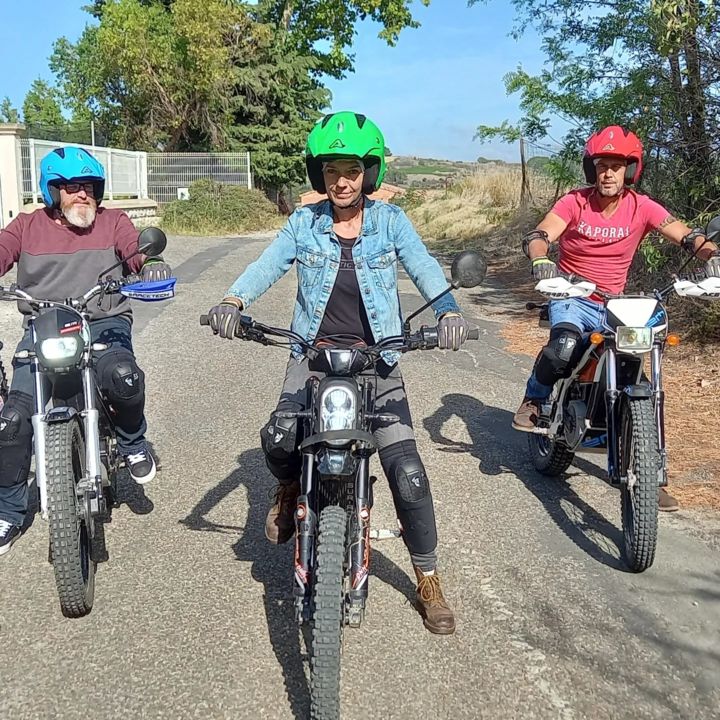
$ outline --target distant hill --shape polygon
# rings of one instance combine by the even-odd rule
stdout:
[[[499,160],[491,160],[481,157],[476,162],[456,161],[415,156],[390,156],[385,159],[388,164],[388,171],[387,178],[388,182],[407,187],[416,185],[431,186],[443,185],[448,179],[477,172],[481,168],[486,171],[494,167],[504,167],[509,164]]]

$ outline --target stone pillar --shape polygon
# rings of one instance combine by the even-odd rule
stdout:
[[[0,124],[0,229],[6,226],[18,215],[22,207],[22,168],[20,139],[25,129],[25,125],[17,124]]]

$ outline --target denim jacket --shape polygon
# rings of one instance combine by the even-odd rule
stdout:
[[[332,209],[329,200],[296,209],[277,236],[256,261],[250,264],[230,288],[228,294],[239,298],[246,309],[297,263],[298,288],[291,329],[310,342],[317,336],[338,272],[341,255],[340,244],[332,229],[333,223]],[[401,311],[398,290],[398,260],[427,301],[446,289],[448,284],[437,260],[431,256],[404,212],[395,205],[366,199],[361,233],[352,250],[358,284],[375,341],[402,333]],[[432,305],[436,316],[460,309],[452,295],[448,294]],[[396,363],[400,353],[389,352],[382,355],[389,364]]]

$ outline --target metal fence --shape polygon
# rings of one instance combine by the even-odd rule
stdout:
[[[93,155],[105,168],[106,176],[105,197],[110,200],[121,198],[147,198],[147,153],[110,148],[79,145]],[[22,185],[23,201],[40,202],[39,186],[40,162],[45,155],[54,149],[67,146],[67,143],[29,138],[21,140]]]
[[[166,203],[179,199],[187,199],[190,186],[193,181],[204,178],[210,178],[223,183],[241,185],[249,189],[253,187],[249,152],[239,152],[235,153],[147,153],[147,184],[148,196],[160,203]]]

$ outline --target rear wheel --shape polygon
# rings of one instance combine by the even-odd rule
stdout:
[[[324,508],[320,515],[318,530],[315,573],[313,592],[314,600],[314,622],[312,634],[311,677],[311,719],[316,720],[338,720],[340,716],[340,680],[341,646],[344,617],[344,602],[343,585],[346,529],[347,517],[344,509],[336,504]]]
[[[653,401],[649,398],[627,398],[621,408],[619,459],[621,476],[627,480],[621,487],[621,508],[626,562],[632,571],[642,572],[653,564],[657,542],[658,507],[660,456],[658,450],[658,438]]]
[[[62,613],[67,617],[80,617],[89,613],[93,607],[94,591],[95,563],[92,558],[90,537],[75,486],[85,476],[85,446],[79,424],[75,419],[64,423],[52,423],[46,426],[46,466],[51,555]]]
[[[544,475],[555,477],[564,473],[573,462],[574,454],[561,439],[551,439],[544,435],[533,433],[528,435],[528,445],[532,463],[536,470]]]

